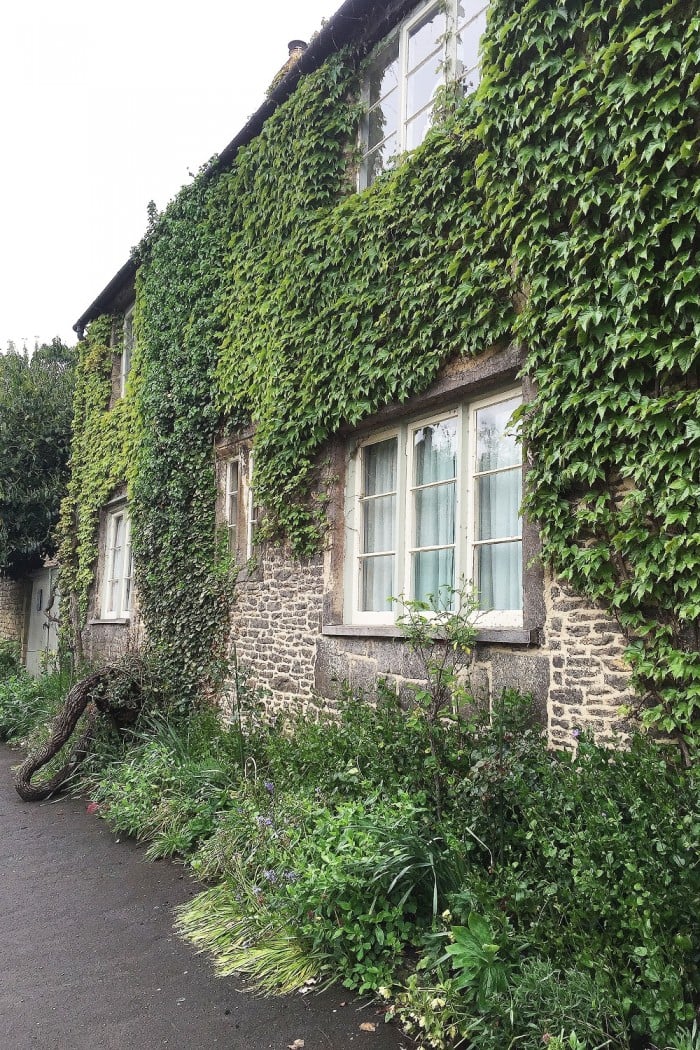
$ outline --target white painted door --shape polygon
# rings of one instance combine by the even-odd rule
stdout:
[[[34,675],[40,674],[51,662],[52,655],[57,651],[57,636],[59,597],[56,587],[58,570],[54,568],[46,568],[32,575],[32,591],[27,623],[27,642],[25,662],[28,671]]]

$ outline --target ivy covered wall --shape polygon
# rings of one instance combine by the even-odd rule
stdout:
[[[116,359],[121,351],[121,319],[104,316],[92,322],[88,336],[80,345],[75,396],[69,484],[61,508],[58,555],[61,567],[61,592],[72,601],[71,619],[76,629],[85,622],[98,553],[98,531],[100,510],[113,495],[117,487],[133,480],[135,450],[139,444],[138,384],[136,367],[128,382],[126,396],[113,400],[113,377]]]
[[[605,603],[628,631],[640,695],[652,700],[644,718],[692,744],[700,703],[700,353],[700,315],[697,273],[700,18],[691,2],[544,0],[492,0],[483,48],[483,79],[478,93],[458,104],[445,95],[440,119],[423,145],[365,193],[354,193],[351,177],[362,64],[352,52],[335,55],[299,86],[225,172],[210,168],[188,187],[153,225],[141,248],[138,295],[140,441],[130,469],[139,590],[148,631],[173,673],[193,686],[204,677],[227,610],[215,536],[213,442],[219,423],[256,422],[256,495],[268,511],[268,532],[286,536],[301,555],[319,547],[323,504],[310,498],[318,455],[337,428],[426,389],[448,359],[518,340],[539,393],[522,421],[532,463],[526,509],[541,525],[545,558],[580,592]],[[73,499],[93,507],[97,491],[79,480]],[[90,550],[87,535],[75,569],[88,573]]]

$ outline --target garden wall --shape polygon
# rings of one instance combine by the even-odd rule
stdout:
[[[23,581],[17,581],[4,576],[0,575],[0,640],[16,641],[22,645],[24,638],[25,615],[27,591],[27,583]]]

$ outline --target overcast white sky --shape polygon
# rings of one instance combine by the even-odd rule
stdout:
[[[307,40],[340,5],[340,0],[269,0],[259,5],[232,0],[126,0],[114,5],[98,0],[5,0],[0,11],[0,139],[3,146],[0,178],[0,351],[12,340],[20,347],[58,335],[73,344],[72,325],[126,260],[145,230],[149,199],[161,209],[213,153],[221,151],[262,103],[267,86],[288,56],[287,42],[297,37]]]

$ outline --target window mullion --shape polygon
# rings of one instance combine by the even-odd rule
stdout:
[[[406,122],[408,55],[408,28],[405,24],[401,29],[399,48],[399,66],[400,70],[399,87],[399,116],[398,152],[403,153],[406,148]]]

